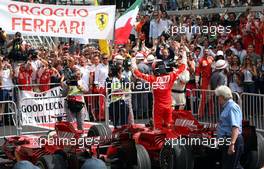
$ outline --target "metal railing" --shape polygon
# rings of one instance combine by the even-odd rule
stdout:
[[[0,115],[1,123],[0,131],[1,135],[0,134],[0,139],[7,137],[14,136],[16,136],[20,134],[20,130],[18,116],[16,115],[18,115],[16,103],[12,101],[0,101],[0,105],[2,113],[1,111]]]
[[[152,109],[153,103],[149,101],[153,100],[151,91],[131,91],[129,92],[112,93],[107,95],[101,94],[87,94],[81,95],[84,97],[86,114],[85,119],[87,121],[92,121],[100,123],[104,123],[107,125],[115,125],[139,123],[146,124],[152,117]],[[4,116],[9,119],[9,124],[0,127],[1,133],[3,133],[0,137],[1,138],[14,135],[23,134],[31,134],[44,133],[54,129],[55,120],[43,120],[47,125],[29,125],[26,123],[26,118],[25,114],[28,110],[32,112],[28,114],[31,119],[35,120],[35,124],[40,124],[43,122],[39,119],[44,115],[48,117],[55,114],[54,112],[48,111],[42,112],[37,110],[38,107],[32,108],[32,107],[25,111],[26,107],[21,107],[21,105],[34,105],[34,103],[37,99],[37,106],[45,106],[47,100],[55,102],[59,100],[64,100],[66,97],[60,96],[44,97],[27,97],[20,100],[13,100],[0,102],[0,104],[4,104],[8,105],[8,110],[1,114],[0,116]],[[196,89],[189,91],[191,95],[186,98],[190,100],[192,114],[201,122],[204,123],[216,124],[219,119],[221,111],[218,99],[212,90],[204,90]],[[249,120],[251,124],[256,126],[259,131],[264,131],[264,95],[259,94],[245,93],[241,95],[237,93],[233,93],[233,98],[240,106],[242,110],[244,120]],[[67,109],[60,112],[57,110],[57,114],[63,113],[67,113]],[[20,88],[17,85],[12,87],[15,89]],[[115,100],[115,96],[119,96],[119,99]],[[32,113],[34,110],[34,116]],[[63,105],[65,109],[64,103]]]
[[[132,124],[137,123],[144,124],[148,122],[152,117],[152,102],[150,102],[150,101],[152,97],[152,92],[150,91],[132,91],[130,92],[120,92],[112,93],[107,95],[107,113],[105,113],[109,115],[110,124],[117,126],[125,124]]]
[[[240,104],[243,114],[243,118],[249,121],[251,125],[254,125],[260,131],[264,132],[264,95],[259,94],[247,93],[242,93],[241,96],[241,104]]]
[[[215,94],[215,91],[213,90],[208,90],[194,89],[191,91],[191,95],[190,98],[192,114],[198,119],[198,121],[205,123],[216,123],[220,120],[219,119],[221,112],[221,107]],[[237,104],[241,105],[241,99],[238,93],[234,92],[233,95],[233,99]]]
[[[67,97],[60,96],[44,97],[38,98],[34,97],[30,97],[24,98],[20,101],[20,106],[18,110],[19,114],[21,127],[22,129],[21,134],[33,134],[46,133],[51,130],[54,130],[56,119],[53,117],[60,115],[67,115],[67,119],[63,119],[71,122],[75,125],[78,125],[78,120],[82,121],[84,128],[85,126],[84,121],[95,121],[98,123],[107,123],[108,116],[105,112],[105,110],[101,111],[96,111],[95,108],[97,106],[100,108],[105,107],[106,100],[104,94],[84,94],[82,95],[75,95],[83,97],[84,105],[83,109],[81,111],[81,116],[74,116],[78,114],[74,112],[70,112],[67,101],[66,102]],[[95,119],[91,120],[92,115]]]

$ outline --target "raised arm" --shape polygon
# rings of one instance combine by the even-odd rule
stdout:
[[[179,65],[178,69],[176,69],[172,72],[173,76],[173,81],[175,81],[184,70],[185,72],[186,66],[185,64],[180,64],[182,65]]]
[[[154,81],[154,77],[151,75],[145,74],[141,72],[137,69],[136,68],[133,72],[133,73],[135,76],[136,77],[143,80],[147,81],[151,83]]]

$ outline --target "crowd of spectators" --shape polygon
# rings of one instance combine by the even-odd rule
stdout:
[[[58,44],[57,49],[46,49],[45,47],[33,48],[30,43],[25,42],[22,37],[21,33],[17,32],[12,38],[6,34],[5,30],[1,29],[0,36],[0,43],[1,55],[0,66],[1,88],[0,92],[1,100],[5,100],[10,97],[12,85],[20,85],[19,89],[28,91],[43,92],[48,90],[52,87],[57,86],[64,81],[69,79],[69,71],[79,71],[79,83],[82,87],[83,93],[106,94],[106,82],[113,77],[114,72],[120,81],[123,77],[130,82],[134,82],[138,83],[139,80],[134,78],[131,69],[131,62],[136,59],[139,69],[143,72],[149,74],[153,73],[151,65],[155,59],[160,59],[164,61],[168,67],[187,56],[188,73],[185,78],[179,78],[184,80],[178,82],[174,89],[176,93],[182,94],[184,90],[179,90],[177,85],[187,89],[212,89],[210,80],[214,71],[219,71],[216,65],[218,60],[224,60],[227,65],[221,72],[225,79],[218,82],[215,86],[223,85],[227,85],[235,92],[259,93],[264,94],[263,84],[264,80],[264,56],[263,52],[264,40],[264,20],[263,13],[259,12],[252,12],[248,10],[242,13],[238,14],[231,12],[220,14],[214,14],[203,16],[194,16],[190,15],[182,16],[168,16],[166,11],[160,10],[147,15],[138,15],[137,22],[132,31],[129,39],[127,45],[111,45],[112,50],[111,54],[105,54],[100,51],[97,43],[82,45],[75,41],[71,40],[68,42]],[[151,105],[151,95],[140,96],[132,97],[132,106],[134,99],[139,100],[149,100],[149,104],[144,104],[139,109],[148,109]],[[98,111],[100,115],[94,115],[93,119],[104,119],[104,106],[91,107],[91,109]],[[120,62],[121,68],[116,72],[111,69],[111,65]],[[175,31],[175,28],[184,27],[185,32]],[[144,117],[149,113],[148,110],[142,110]],[[130,90],[137,91],[140,90],[135,86]],[[134,112],[138,112],[136,106],[133,106]],[[187,101],[182,101],[183,108]],[[97,102],[104,102],[98,98]],[[222,31],[216,31],[216,29],[220,30],[220,26]],[[175,101],[176,106],[180,104]],[[214,28],[214,32],[209,28]],[[146,85],[141,85],[145,87],[149,89]]]
[[[151,11],[155,9],[170,10],[196,9],[213,8],[233,7],[246,6],[257,6],[262,5],[262,0],[142,0],[143,2],[143,8]],[[30,2],[38,3],[51,4],[76,5],[80,5],[83,4],[88,5],[92,5],[94,4],[94,0],[17,0],[15,1]],[[98,2],[103,5],[116,5],[117,9],[126,9],[130,7],[136,0],[99,0]]]

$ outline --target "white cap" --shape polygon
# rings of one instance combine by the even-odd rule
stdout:
[[[24,41],[23,40],[22,45],[27,45],[27,43],[28,42]]]
[[[125,60],[121,55],[117,55],[113,58],[116,60]]]
[[[136,57],[137,60],[144,60],[145,58],[143,54],[139,52],[138,52],[135,57]]]
[[[149,63],[150,63],[154,62],[155,58],[151,53],[149,56],[148,54],[147,61]]]
[[[221,56],[219,55],[224,56],[224,52],[219,50],[219,52],[218,50],[216,56]]]
[[[215,68],[216,70],[220,70],[226,68],[228,64],[225,60],[218,60],[215,64]]]

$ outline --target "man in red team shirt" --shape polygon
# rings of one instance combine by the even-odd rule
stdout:
[[[203,57],[199,60],[198,65],[196,68],[196,73],[195,71],[196,76],[195,77],[196,87],[201,89],[204,90],[209,90],[210,87],[209,87],[212,71],[212,64],[214,60],[214,58],[209,55],[209,50],[205,48]],[[206,92],[202,92],[201,99],[201,101],[199,107],[198,113],[200,117],[203,117],[205,113],[206,99]],[[209,104],[209,112],[212,113],[213,109],[212,104]],[[200,84],[199,86],[199,82],[200,80]]]
[[[154,70],[154,75],[150,75],[141,73],[137,68],[136,64],[132,65],[133,72],[135,76],[141,79],[148,81],[152,87],[153,91],[154,105],[154,115],[153,113],[154,119],[154,127],[160,130],[163,126],[163,121],[169,127],[172,122],[172,112],[173,110],[172,105],[172,101],[171,92],[174,82],[179,76],[186,68],[187,67],[183,64],[182,64],[176,69],[169,73],[167,73],[166,68],[166,66],[162,60],[158,60],[153,64]]]
[[[21,90],[32,91],[33,89],[33,87],[29,85],[32,84],[32,71],[33,73],[32,67],[30,62],[26,62],[28,63],[24,63],[20,65],[18,75],[17,81],[18,85],[22,85],[18,88]]]

